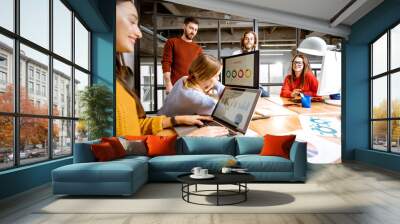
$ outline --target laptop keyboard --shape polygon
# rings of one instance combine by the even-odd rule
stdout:
[[[214,121],[206,121],[208,122],[204,122],[204,126],[222,126],[220,124]]]
[[[224,127],[218,123],[214,121],[207,121],[209,122],[204,122],[204,126],[219,126]],[[226,136],[236,136],[237,134],[237,133],[229,129],[228,130],[228,135]]]

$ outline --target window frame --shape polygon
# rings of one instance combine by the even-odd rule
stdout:
[[[53,115],[53,69],[53,61],[54,59],[71,67],[71,87],[70,91],[72,95],[71,105],[75,105],[75,69],[87,75],[89,81],[88,86],[92,86],[92,67],[91,54],[92,44],[91,42],[92,32],[82,18],[72,8],[65,0],[59,0],[67,9],[71,11],[71,16],[70,20],[71,24],[71,59],[68,59],[54,52],[53,37],[53,20],[54,22],[53,13],[53,0],[48,0],[49,8],[49,45],[48,49],[20,35],[20,0],[13,0],[13,7],[14,12],[13,25],[14,31],[12,31],[0,26],[0,35],[11,39],[13,42],[12,62],[11,69],[14,81],[13,104],[13,112],[4,112],[0,111],[0,116],[5,117],[10,117],[13,121],[13,165],[8,167],[0,168],[0,172],[17,168],[73,156],[75,137],[75,130],[76,122],[80,118],[75,116],[75,107],[72,106],[70,115],[62,116]],[[48,111],[46,115],[23,113],[20,110],[20,89],[21,91],[20,69],[21,63],[20,58],[20,46],[23,45],[48,56],[48,61],[47,82],[45,85],[45,93],[48,105]],[[47,155],[42,160],[35,162],[21,163],[20,152],[20,118],[38,118],[47,119],[48,128],[47,141]],[[53,155],[55,147],[53,145],[53,123],[58,120],[67,121],[71,121],[71,151],[69,154],[58,156]],[[75,18],[79,21],[88,32],[88,70],[75,63]],[[34,92],[36,92],[35,85],[41,83],[40,88],[42,88],[42,69],[39,70],[39,80],[37,80],[36,74],[38,70],[33,67],[33,79],[31,79],[30,72],[31,65],[27,63],[26,81],[32,81],[34,86]],[[39,97],[43,97],[40,89]]]
[[[400,152],[396,152],[392,151],[392,125],[391,125],[393,121],[399,121],[400,117],[392,117],[392,103],[391,92],[392,88],[391,83],[392,76],[399,72],[400,72],[400,66],[396,68],[391,69],[391,50],[392,52],[391,43],[391,30],[400,24],[400,20],[399,20],[387,28],[368,44],[369,50],[369,100],[369,149],[373,151],[385,152],[398,155]],[[387,95],[387,103],[386,107],[387,113],[385,118],[373,118],[373,89],[374,91],[373,81],[382,77],[386,77]],[[373,44],[377,42],[383,35],[387,35],[387,64],[386,71],[375,75],[373,73]],[[387,121],[386,128],[387,128],[386,133],[387,136],[386,141],[386,151],[374,148],[374,141],[373,122],[378,121]]]

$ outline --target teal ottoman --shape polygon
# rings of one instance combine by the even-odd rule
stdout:
[[[104,162],[74,163],[66,166],[60,167],[52,171],[53,187],[53,193],[56,194],[79,195],[131,195],[136,192],[139,188],[147,182],[148,178],[148,168],[147,157],[141,157],[137,158],[133,157],[126,157],[126,158],[119,160]]]

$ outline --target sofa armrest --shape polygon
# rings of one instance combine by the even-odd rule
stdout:
[[[294,169],[293,173],[294,173],[293,177],[295,181],[304,181],[306,180],[307,166],[307,143],[305,142],[301,142],[295,141],[292,145],[290,152],[290,159],[293,163]]]
[[[78,163],[95,162],[96,160],[91,150],[91,145],[100,143],[100,140],[93,140],[95,141],[91,141],[80,143],[75,143],[74,147],[73,158],[73,163]]]

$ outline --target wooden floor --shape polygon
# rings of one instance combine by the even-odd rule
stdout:
[[[13,197],[0,202],[0,223],[25,223],[29,224],[76,223],[92,224],[96,223],[113,224],[159,224],[192,224],[214,224],[227,223],[231,224],[244,223],[248,224],[259,223],[302,223],[306,224],[319,223],[359,223],[400,224],[400,173],[394,173],[357,163],[346,163],[335,165],[312,165],[309,169],[308,183],[317,183],[350,203],[352,201],[363,202],[368,205],[362,209],[361,213],[351,214],[240,214],[127,214],[35,214],[34,211],[54,199],[49,185],[40,187],[31,191]]]

